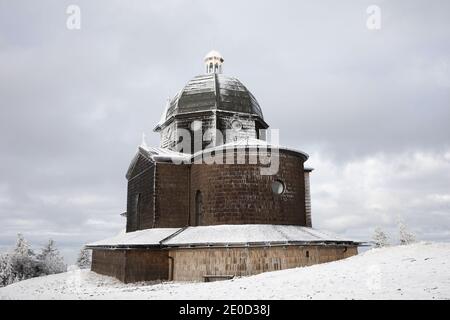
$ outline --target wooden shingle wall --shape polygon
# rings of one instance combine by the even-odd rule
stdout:
[[[204,275],[220,275],[247,276],[266,272],[312,265],[327,262],[343,259],[357,254],[357,247],[327,246],[287,246],[285,247],[231,248],[180,249],[170,251],[170,255],[174,260],[173,280],[178,281],[203,281]]]

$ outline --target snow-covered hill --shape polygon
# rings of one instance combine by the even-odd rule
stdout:
[[[89,271],[73,271],[62,274],[32,279],[11,285],[0,290],[0,298],[5,299],[450,299],[450,243],[419,243],[414,245],[370,250],[362,254],[345,260],[319,265],[262,274],[255,276],[214,283],[161,283],[155,284],[143,283],[126,285],[112,278],[98,275]]]

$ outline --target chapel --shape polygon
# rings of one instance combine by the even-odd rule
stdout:
[[[270,130],[258,101],[239,79],[224,74],[224,59],[218,51],[212,51],[205,56],[203,73],[194,77],[168,101],[154,131],[160,135],[160,146],[148,146],[144,138],[132,159],[126,174],[128,186],[126,212],[122,214],[126,220],[126,231],[114,237],[88,244],[86,248],[93,249],[92,270],[98,273],[115,277],[126,283],[130,282],[160,280],[179,281],[211,281],[333,261],[356,255],[359,242],[313,228],[311,212],[310,175],[313,170],[305,165],[309,155],[302,151],[282,146]]]

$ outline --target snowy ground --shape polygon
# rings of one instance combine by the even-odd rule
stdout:
[[[32,279],[11,285],[0,289],[0,299],[450,299],[450,243],[420,243],[415,245],[370,250],[362,254],[345,260],[319,265],[262,274],[250,277],[211,283],[145,283],[125,285],[112,278],[98,275],[89,271],[73,271],[62,274]]]

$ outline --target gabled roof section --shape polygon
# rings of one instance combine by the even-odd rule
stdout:
[[[155,246],[159,246],[161,241],[180,230],[180,228],[157,228],[151,229],[138,231],[127,233],[120,234],[114,237],[109,238],[85,245],[88,247],[116,247],[118,248],[123,247],[136,246],[134,247],[143,246],[148,247]]]
[[[126,178],[129,179],[140,157],[147,159],[151,165],[158,162],[175,162],[179,163],[184,162],[188,162],[192,156],[191,154],[187,154],[181,153],[164,148],[149,147],[143,144],[139,146],[137,151],[132,161],[131,162],[127,171]]]
[[[135,168],[137,163],[140,158],[143,158],[149,161],[149,165],[153,165],[151,164],[155,162],[154,161],[148,153],[140,146],[137,151],[130,164],[126,174],[126,178],[129,180],[132,176],[132,174]]]
[[[143,152],[146,152],[149,157],[155,162],[176,162],[174,161],[180,162],[185,161],[185,162],[189,161],[192,156],[191,154],[187,154],[178,152],[165,148],[142,146],[140,146],[140,150],[141,148]]]

